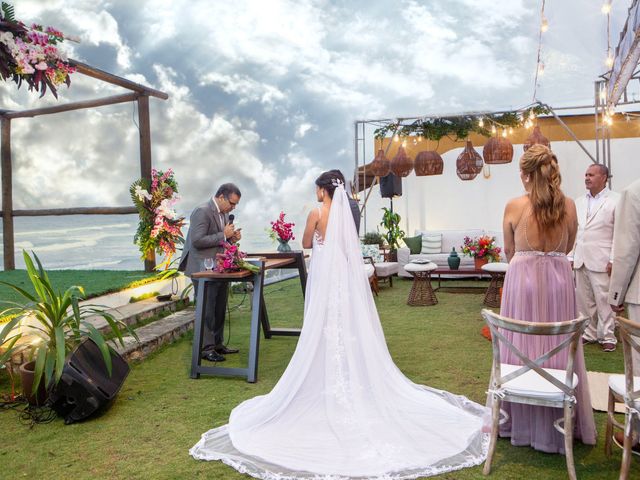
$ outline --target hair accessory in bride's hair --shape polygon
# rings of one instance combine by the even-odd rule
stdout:
[[[334,179],[331,180],[331,184],[335,187],[341,186],[344,187],[344,183],[339,179],[334,178]]]

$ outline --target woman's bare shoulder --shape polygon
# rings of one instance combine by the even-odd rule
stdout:
[[[516,197],[509,200],[506,205],[506,210],[513,211],[520,210],[524,208],[529,204],[529,200],[528,195],[521,195],[523,196]]]

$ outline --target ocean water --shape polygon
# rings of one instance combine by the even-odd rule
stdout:
[[[97,269],[120,270],[143,270],[144,266],[137,246],[132,243],[138,222],[138,215],[80,215],[29,217],[14,217],[14,235],[16,268],[20,269],[25,268],[22,251],[35,252],[47,269]],[[241,247],[243,251],[274,251],[275,248],[264,231],[253,232],[244,227]],[[0,248],[0,257],[4,266],[3,250]],[[182,230],[186,237],[188,225]],[[157,258],[158,263],[163,259]]]

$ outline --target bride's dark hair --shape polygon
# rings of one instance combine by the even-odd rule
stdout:
[[[340,170],[334,169],[323,173],[315,180],[315,184],[326,191],[331,199],[333,198],[333,195],[339,181],[344,187],[344,177]]]

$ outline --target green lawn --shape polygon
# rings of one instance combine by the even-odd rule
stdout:
[[[283,372],[295,348],[296,337],[277,337],[270,340],[261,339],[258,383],[250,384],[240,378],[204,377],[196,381],[189,378],[191,337],[186,338],[154,354],[142,363],[135,364],[116,402],[102,417],[66,427],[60,419],[30,428],[20,423],[16,411],[0,411],[0,469],[2,478],[36,478],[182,479],[186,478],[235,479],[247,478],[219,462],[196,461],[188,455],[188,450],[207,429],[226,423],[231,409],[241,401],[269,391]],[[409,307],[405,304],[411,282],[398,280],[392,289],[384,285],[376,300],[391,354],[399,367],[413,381],[465,395],[484,404],[491,360],[490,343],[480,335],[483,295],[471,294],[438,293],[439,304],[431,307]],[[507,440],[499,440],[491,479],[566,479],[564,456],[540,453],[528,448],[511,446]],[[608,460],[603,453],[604,414],[598,412],[596,420],[599,431],[598,446],[590,447],[577,444],[575,448],[577,474],[580,479],[618,479],[620,451]],[[298,326],[301,322],[303,301],[299,285],[293,280],[267,287],[267,306],[273,326]],[[231,314],[231,345],[242,348],[240,355],[228,356],[230,366],[246,362],[249,315],[249,299],[237,294],[231,298],[231,305],[242,304]],[[605,354],[592,345],[586,349],[588,369],[622,372],[622,351]],[[440,475],[442,479],[482,479],[481,467]],[[6,373],[0,375],[0,392],[8,392]],[[640,463],[634,458],[631,471],[640,473]]]
[[[88,297],[97,296],[101,294],[117,291],[130,286],[135,286],[153,279],[156,274],[142,271],[90,270],[53,270],[47,272],[55,288],[63,291],[70,286],[78,285],[83,287]],[[0,281],[13,284],[34,294],[34,291],[25,269],[12,271],[0,271]],[[0,310],[8,307],[7,302],[23,301],[22,297],[6,285],[0,284]]]

